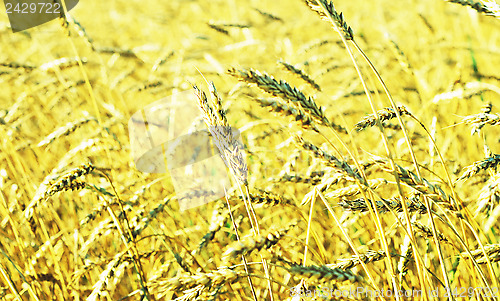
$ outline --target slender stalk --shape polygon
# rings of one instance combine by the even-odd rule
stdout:
[[[420,171],[418,162],[414,153],[411,141],[408,136],[407,130],[403,121],[401,115],[397,109],[397,106],[390,93],[385,83],[379,73],[366,55],[355,41],[351,39],[351,41],[357,50],[362,56],[378,79],[382,86],[390,102],[392,107],[396,114],[398,121],[400,125],[411,156],[418,176],[422,178]],[[435,244],[436,244],[440,265],[445,282],[448,288],[450,285],[450,281],[448,277],[448,274],[445,261],[444,260],[444,256],[441,249],[441,245],[438,236],[437,231],[432,215],[431,211],[429,209],[428,213]],[[431,208],[431,204],[429,198],[424,196],[424,200],[428,208]],[[414,233],[411,230],[411,224],[408,216],[407,218],[408,227],[410,227],[410,233]],[[451,294],[449,299],[453,300],[455,299]],[[407,215],[407,207],[405,210],[405,215]],[[392,159],[391,160],[391,164],[393,164]],[[347,48],[347,43],[345,43],[345,44]],[[404,206],[406,207],[406,203]]]
[[[307,229],[306,234],[306,239],[305,243],[303,261],[303,265],[307,266],[307,260],[308,250],[310,235],[312,220],[313,213],[313,209],[315,202],[316,198],[314,196],[311,201],[311,203],[309,213]],[[317,190],[316,187],[314,188],[315,192]]]
[[[341,38],[361,81],[364,90],[373,112],[377,118],[377,123],[382,135],[384,144],[390,160],[393,165],[394,163],[392,158],[392,154],[388,145],[387,137],[385,136],[383,127],[382,126],[368,88],[364,80],[359,67],[347,42],[347,40],[343,30],[339,27],[338,20],[333,19],[327,6],[326,5],[325,1],[319,0],[318,1],[323,12],[328,17]],[[397,279],[395,276],[393,267],[387,242],[384,236],[380,218],[376,209],[375,203],[372,203],[376,217],[376,223],[382,245],[387,256],[386,261],[388,265],[388,272],[392,281],[393,288],[396,292],[398,288]],[[398,174],[394,173],[396,180],[398,183],[398,190],[403,198],[405,197],[400,187],[397,175]],[[405,214],[407,217],[407,224],[411,225],[407,208],[404,201]],[[397,294],[395,299],[399,300],[399,296]],[[351,32],[351,39],[352,37],[352,30]],[[374,202],[373,198],[370,199]],[[411,229],[409,232],[412,233]]]
[[[110,178],[102,171],[98,170],[101,175],[105,177],[110,184],[118,201],[120,208],[124,215],[125,224],[125,228],[127,232],[126,236],[121,224],[112,209],[107,203],[103,195],[104,202],[106,203],[106,207],[116,226],[120,233],[123,242],[126,247],[129,254],[133,260],[135,268],[137,272],[141,287],[145,294],[148,300],[154,300],[150,294],[146,284],[147,280],[139,257],[139,252],[136,244],[136,240],[131,230],[127,216],[121,199]],[[131,240],[132,244],[128,244]]]
[[[253,300],[257,301],[257,297],[256,294],[255,289],[250,276],[249,275],[248,264],[244,254],[243,253],[242,258],[244,267],[250,287],[252,294]],[[224,189],[226,195],[225,197],[226,203],[228,207],[229,213],[235,233],[236,236],[238,241],[240,241],[240,237],[238,231],[232,212],[231,205],[230,207],[229,199],[227,196],[226,190]]]
[[[321,199],[329,212],[334,219],[338,227],[341,231],[348,243],[351,248],[355,254],[358,258],[361,258],[359,253],[356,249],[353,242],[340,223],[335,215],[331,206],[320,191],[316,191],[317,195],[320,196]],[[359,261],[363,269],[366,273],[370,281],[373,288],[377,288],[377,286],[366,265],[363,261]],[[377,296],[382,300],[383,300],[381,296]]]

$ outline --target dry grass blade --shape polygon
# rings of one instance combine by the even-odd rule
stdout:
[[[401,247],[401,252],[403,255],[400,259],[398,263],[398,268],[397,266],[400,276],[401,277],[402,277],[406,276],[409,270],[410,263],[412,263],[413,259],[413,249],[410,244],[411,243],[410,238],[408,235],[403,242],[403,244]]]

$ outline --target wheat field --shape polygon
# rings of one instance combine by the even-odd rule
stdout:
[[[465,300],[495,300],[500,296],[500,180],[499,165],[500,85],[500,6],[493,1],[453,0],[353,1],[302,0],[290,1],[194,0],[150,1],[82,1],[64,18],[13,34],[6,14],[1,14],[0,97],[0,280],[1,300]],[[149,105],[178,94],[182,103],[197,107],[197,119],[185,114],[175,118],[194,122],[209,135],[211,154],[225,162],[223,170],[230,181],[220,195],[184,211],[172,170],[154,173],[142,172],[134,160],[134,143],[130,137],[132,116]],[[200,180],[186,173],[184,179],[191,183]],[[201,189],[196,197],[207,197]]]

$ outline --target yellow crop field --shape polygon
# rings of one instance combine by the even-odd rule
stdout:
[[[0,15],[0,198],[0,295],[2,300],[494,300],[500,298],[500,174],[497,169],[500,162],[500,5],[491,0],[360,1],[320,0],[264,1],[260,0],[82,1],[66,1],[59,16],[30,16],[43,2],[5,0],[5,8]],[[14,4],[26,2],[26,15]],[[60,2],[44,1],[54,10]]]

